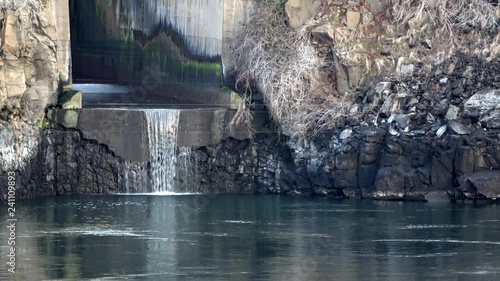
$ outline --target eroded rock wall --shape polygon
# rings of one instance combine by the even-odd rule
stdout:
[[[147,163],[137,162],[132,163],[119,157],[104,144],[100,144],[96,141],[83,138],[81,132],[71,129],[67,129],[57,126],[41,130],[35,153],[26,167],[21,171],[16,173],[17,199],[25,199],[40,196],[68,195],[77,194],[93,194],[150,192],[147,186],[151,186],[147,168]],[[7,178],[6,173],[0,173],[0,200],[4,200],[7,193]]]
[[[20,169],[28,162],[29,158],[36,150],[38,141],[38,131],[46,106],[56,103],[58,90],[61,84],[68,83],[70,79],[69,23],[67,2],[58,0],[42,1],[30,1],[9,0],[0,2],[0,143],[0,171]]]

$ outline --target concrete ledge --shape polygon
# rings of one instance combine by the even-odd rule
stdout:
[[[95,140],[101,144],[105,144],[116,154],[127,160],[140,162],[149,161],[149,155],[147,125],[145,111],[140,109],[100,109],[86,108],[78,110],[53,109],[48,112],[47,116],[49,120],[69,129],[76,129],[80,131],[84,138]],[[229,129],[228,125],[236,112],[234,109],[180,109],[177,146],[184,147],[198,147],[216,144],[229,137],[242,140],[251,137],[244,126],[239,126]],[[268,127],[269,119],[266,111],[259,111],[254,113],[253,127],[258,133],[269,132]]]
[[[128,160],[141,162],[149,160],[149,154],[146,121],[144,112],[132,110],[106,109],[89,109],[71,110],[55,109],[48,112],[48,119],[68,129],[76,129],[80,131],[84,138],[95,140],[100,143],[105,144],[116,154]]]

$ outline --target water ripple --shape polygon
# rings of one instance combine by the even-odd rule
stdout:
[[[470,244],[481,244],[496,245],[500,245],[500,242],[492,241],[482,241],[466,240],[444,239],[375,239],[377,240],[372,240],[372,242],[412,242],[433,243],[449,243]]]
[[[440,225],[409,225],[402,227],[396,228],[401,230],[418,229],[427,229],[454,228],[462,228],[469,227],[466,225],[457,225],[444,224]]]

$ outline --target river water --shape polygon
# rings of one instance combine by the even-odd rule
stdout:
[[[6,272],[7,227],[0,228],[1,253],[0,280],[255,280],[500,280],[500,205],[452,204],[434,205],[416,202],[382,202],[272,196],[211,196],[195,195],[177,196],[124,195],[120,196],[51,197],[17,202],[16,213],[18,220],[16,231],[17,254],[15,278]],[[6,212],[1,211],[0,221],[6,222]],[[7,209],[3,202],[0,207]]]

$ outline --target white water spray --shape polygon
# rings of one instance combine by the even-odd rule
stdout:
[[[151,168],[152,184],[152,192],[175,192],[175,187],[176,166],[177,158],[176,154],[178,125],[179,115],[179,110],[169,109],[147,109],[145,113],[147,121],[148,140]]]

